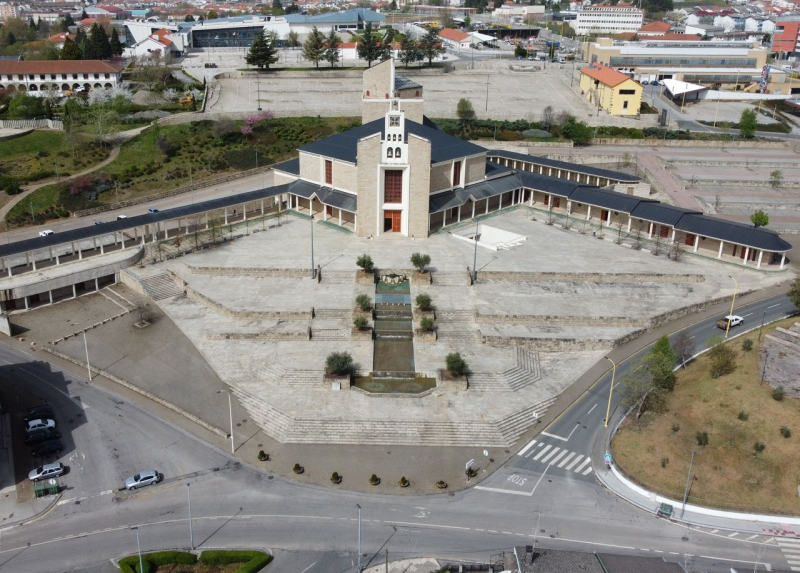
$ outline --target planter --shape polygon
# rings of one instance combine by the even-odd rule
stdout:
[[[330,478],[331,483],[336,484],[340,484],[342,481],[342,476],[338,474],[335,475]]]
[[[441,369],[436,372],[437,389],[438,388],[449,391],[464,391],[468,389],[468,379],[466,374],[458,377],[454,377],[447,370]]]
[[[381,481],[377,476],[375,480],[370,479],[372,480],[369,481],[370,485],[375,486],[379,485]]]
[[[437,332],[434,330],[428,331],[424,331],[420,328],[416,328],[414,331],[414,339],[422,342],[431,343],[436,342],[438,338]]]
[[[300,466],[298,465],[300,464],[296,464],[294,468],[293,467],[293,472],[298,475],[303,474],[304,472],[304,467]]]
[[[367,327],[363,329],[359,329],[354,326],[351,330],[351,340],[358,341],[373,341],[373,327]]]
[[[325,387],[329,387],[333,389],[346,389],[351,387],[351,377],[350,373],[345,375],[323,375],[323,384]]]
[[[375,285],[375,275],[374,271],[370,271],[358,270],[356,274],[356,284],[367,285]]]
[[[353,320],[359,317],[363,317],[369,321],[373,319],[373,309],[366,310],[362,310],[359,308],[355,308],[353,312]]]
[[[411,277],[411,285],[430,285],[432,282],[432,276],[431,272],[427,271],[422,272],[418,271],[413,271]]]
[[[406,488],[410,486],[410,481],[404,478],[402,478],[398,483],[399,486],[403,488]]]
[[[412,317],[414,321],[419,322],[423,318],[430,318],[431,320],[435,320],[435,310],[431,309],[427,310],[421,310],[415,307],[414,307],[412,311]]]
[[[445,489],[449,486],[448,485],[446,482],[442,481],[437,481],[435,485],[437,489]]]

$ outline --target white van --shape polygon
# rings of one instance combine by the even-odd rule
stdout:
[[[48,229],[48,230],[39,231],[38,235],[40,236],[38,237],[44,237],[49,236],[54,234],[54,231]]]

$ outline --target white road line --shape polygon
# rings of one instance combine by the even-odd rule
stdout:
[[[401,525],[406,525],[420,527],[439,528],[446,529],[469,530],[471,529],[468,527],[464,527],[445,525],[440,525],[424,523],[403,522],[395,521],[385,521],[384,523],[390,524]]]
[[[693,335],[688,338],[691,339],[695,338],[695,335]]]
[[[767,309],[775,308],[776,307],[780,306],[781,303],[778,303],[767,307]]]
[[[570,452],[568,456],[561,461],[561,463],[556,467],[561,468],[562,468],[570,459],[576,455],[576,453],[574,452]]]
[[[585,455],[578,455],[566,468],[566,470],[571,470],[573,466],[579,462],[584,456]]]
[[[731,538],[738,536],[739,533],[737,532],[733,532],[726,537]]]
[[[751,311],[751,313],[743,315],[742,314],[742,318],[752,315],[753,314]]]
[[[719,532],[719,529],[714,529],[709,532],[713,534]]]
[[[757,536],[758,538],[758,534],[754,535],[753,535],[747,538],[747,540],[751,540],[756,538]]]
[[[65,396],[75,403],[80,409],[85,410],[89,408],[89,406],[81,403],[78,399],[70,395],[70,394],[51,384],[48,381],[34,373],[27,370],[23,367],[20,367],[20,370],[38,379],[44,383],[49,386],[54,390]]]
[[[305,573],[311,569],[311,568],[315,566],[317,562],[314,562],[308,567],[301,572],[301,573]]]
[[[577,473],[581,472],[584,467],[591,462],[590,457],[586,457],[586,459],[577,467],[573,470]]]
[[[589,414],[597,407],[597,404],[596,404],[586,413]]]
[[[547,445],[532,459],[537,460],[540,458],[538,457],[540,457],[552,447],[551,445]]]
[[[499,488],[495,488],[482,486],[475,486],[474,490],[475,489],[485,491],[500,493],[515,495],[529,496],[533,495],[531,493],[527,492],[508,490]]]
[[[587,475],[593,471],[592,467],[590,466],[588,466],[584,472],[583,471],[582,475]]]
[[[571,437],[572,435],[580,426],[580,424],[576,424],[572,431],[570,433],[567,438],[567,442]]]
[[[527,452],[527,450],[531,448],[536,442],[535,438],[525,446],[517,455],[522,456]]]
[[[563,441],[568,441],[568,438],[564,438],[560,436],[555,435],[545,432],[541,432],[541,435],[543,435],[556,439]]]
[[[569,452],[566,450],[562,450],[558,455],[549,462],[550,465],[555,465],[559,460],[559,459]]]
[[[549,453],[543,458],[541,460],[542,463],[546,463],[548,460],[550,458],[560,450],[560,448],[556,447]]]

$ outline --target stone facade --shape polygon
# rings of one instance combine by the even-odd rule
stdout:
[[[309,181],[322,184],[321,178],[322,170],[322,159],[320,156],[307,153],[300,152],[299,156],[300,178]]]
[[[381,160],[381,142],[379,134],[358,142],[358,149],[359,167],[357,174],[358,209],[357,214],[359,222],[357,234],[362,237],[377,235],[378,208],[378,179],[379,171],[378,166]]]
[[[483,181],[485,177],[486,169],[486,158],[485,154],[480,156],[467,158],[465,162],[466,163],[465,170],[465,185],[476,182]]]
[[[451,188],[452,162],[445,162],[447,163],[438,164],[430,168],[430,172],[429,176],[430,180],[430,192],[433,193],[439,191],[446,190]]]
[[[431,171],[430,167],[431,155],[431,143],[414,136],[409,136],[408,139],[410,172],[415,175],[409,179],[408,193],[409,197],[408,208],[409,213],[408,220],[408,235],[414,237],[427,237],[429,220],[429,192]]]

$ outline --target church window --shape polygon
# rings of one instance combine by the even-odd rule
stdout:
[[[395,158],[401,158],[401,148],[399,147],[398,146],[395,150]]]
[[[400,120],[399,116],[390,116],[390,127],[399,127],[400,125]]]
[[[393,158],[393,151],[391,147],[387,148],[387,158]]]

